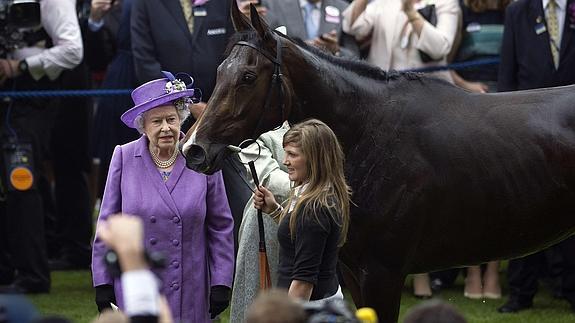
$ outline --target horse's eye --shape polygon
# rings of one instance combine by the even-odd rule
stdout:
[[[244,83],[248,83],[250,84],[254,82],[256,78],[255,74],[254,74],[250,72],[247,72],[243,74],[242,80]]]

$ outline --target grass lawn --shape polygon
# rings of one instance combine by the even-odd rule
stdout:
[[[520,323],[551,322],[555,323],[570,322],[575,322],[575,315],[571,312],[567,302],[562,300],[553,299],[548,290],[542,287],[534,301],[534,309],[515,314],[502,315],[496,312],[497,307],[503,304],[504,300],[468,300],[462,296],[463,282],[460,277],[453,289],[443,291],[438,297],[454,305],[461,310],[469,322],[491,322]],[[94,293],[91,287],[91,279],[89,271],[71,271],[69,272],[53,272],[52,277],[52,290],[50,294],[32,296],[31,300],[43,314],[60,315],[69,318],[78,323],[90,322],[96,315],[97,311],[93,301]],[[421,301],[410,295],[410,288],[406,287],[403,292],[400,312],[400,322],[407,311]],[[222,317],[221,322],[228,322],[227,312]],[[505,274],[501,274],[504,279]]]

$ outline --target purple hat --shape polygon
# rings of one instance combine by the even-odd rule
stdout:
[[[130,128],[136,128],[134,122],[137,117],[143,113],[156,107],[164,105],[177,99],[194,96],[195,90],[191,88],[193,81],[192,77],[183,73],[176,74],[176,76],[181,75],[185,75],[191,79],[190,83],[186,84],[181,80],[174,77],[170,72],[162,71],[166,78],[153,80],[141,85],[132,91],[131,96],[134,102],[135,106],[127,111],[121,116],[121,120]]]

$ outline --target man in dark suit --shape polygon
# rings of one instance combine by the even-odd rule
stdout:
[[[224,58],[225,49],[230,36],[235,32],[230,15],[230,2],[226,0],[134,0],[131,15],[131,27],[132,47],[136,76],[140,84],[155,79],[163,77],[162,70],[166,70],[174,73],[183,72],[190,74],[194,79],[194,87],[202,90],[202,102],[191,106],[192,115],[196,120],[204,109],[215,87],[217,68]],[[244,207],[252,192],[242,178],[244,169],[235,155],[227,159],[223,167],[223,174],[229,203],[237,228],[241,222]],[[184,124],[184,131],[190,126]]]
[[[507,6],[498,83],[498,91],[513,91],[575,84],[575,16],[569,12],[568,5],[575,6],[575,0],[519,0]],[[511,260],[508,269],[508,279],[510,287],[509,300],[497,310],[502,313],[512,313],[532,307],[533,298],[537,290],[537,281],[550,253],[555,253],[562,257],[561,280],[561,293],[575,312],[575,250],[575,239],[572,237],[546,250],[522,258]]]
[[[163,77],[160,71],[165,70],[176,73],[183,72],[190,74],[195,80],[194,86],[202,90],[202,101],[207,102],[211,95],[215,84],[217,66],[224,60],[223,55],[230,35],[235,32],[230,18],[230,6],[228,0],[165,0],[161,1],[149,0],[135,0],[132,7],[131,25],[132,47],[137,78],[140,84],[155,79]],[[186,14],[184,6],[189,6],[190,13]]]
[[[354,37],[344,33],[341,28],[341,23],[343,18],[341,14],[349,4],[342,0],[265,0],[261,2],[268,9],[266,19],[272,28],[276,28],[280,26],[285,26],[289,37],[302,39],[313,45],[326,50],[337,56],[341,56],[351,58],[355,58],[359,57],[359,49]]]
[[[567,8],[567,4],[572,4],[574,0],[554,0],[558,4],[563,16],[556,14],[557,22],[562,24],[558,26],[562,35],[560,39],[551,41],[547,19],[548,8],[544,9],[543,2],[548,7],[549,0],[519,0],[510,4],[506,11],[498,84],[498,91],[511,91],[575,84],[575,24],[574,17],[570,17]],[[551,46],[557,46],[559,59],[557,68],[554,64]]]

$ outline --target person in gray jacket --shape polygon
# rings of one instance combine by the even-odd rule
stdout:
[[[259,290],[259,275],[258,258],[259,236],[257,216],[257,211],[253,206],[253,195],[246,204],[243,219],[239,230],[238,251],[236,262],[236,268],[230,308],[230,322],[240,322],[244,321],[245,312],[257,295]],[[290,188],[290,182],[286,167],[282,162],[284,158],[283,136],[290,126],[286,122],[282,127],[262,134],[255,143],[241,150],[240,156],[243,161],[255,160],[255,165],[260,183],[273,192],[277,201],[282,202],[287,199]],[[264,222],[267,254],[272,284],[277,281],[277,271],[279,246],[277,239],[277,229],[278,225],[270,216],[263,216]],[[250,176],[250,185],[255,188],[253,181]],[[248,167],[247,172],[251,172]]]

